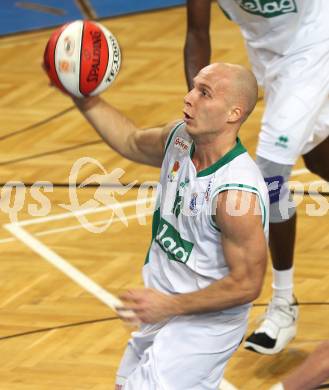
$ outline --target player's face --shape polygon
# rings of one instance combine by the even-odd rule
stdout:
[[[184,97],[184,120],[186,124],[186,130],[192,135],[196,135],[216,133],[220,132],[224,127],[227,122],[231,109],[228,98],[229,88],[229,79],[225,76],[225,72],[214,65],[210,65],[200,71],[198,75],[194,79],[194,88]]]

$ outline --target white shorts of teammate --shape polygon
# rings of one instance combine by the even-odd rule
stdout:
[[[264,87],[266,108],[263,116],[257,151],[257,155],[266,159],[280,164],[293,165],[300,155],[307,153],[329,136],[329,40],[303,49],[297,52],[278,56],[269,50],[248,48],[250,60],[259,83]]]
[[[175,317],[163,324],[149,325],[144,325],[140,331],[133,333],[122,359],[117,375],[116,385],[122,385],[122,390],[213,390],[218,389],[219,384],[222,379],[225,366],[232,354],[238,347],[245,333],[247,324],[247,314],[243,313],[234,317],[225,315],[212,314],[194,315]]]

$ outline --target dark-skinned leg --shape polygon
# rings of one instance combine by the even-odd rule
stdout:
[[[280,352],[296,334],[296,322],[298,315],[298,309],[293,294],[293,259],[296,229],[296,212],[292,201],[290,198],[287,183],[291,174],[292,169],[292,165],[279,164],[257,156],[257,162],[262,172],[269,189],[269,195],[271,203],[270,210],[270,225],[269,244],[272,257],[273,271],[273,294],[272,299],[266,311],[265,318],[253,333],[249,335],[244,344],[245,348],[264,354],[274,354]]]
[[[282,349],[277,348],[277,341],[281,338],[275,336],[274,332],[271,332],[271,326],[277,318],[276,307],[280,304],[280,309],[277,313],[285,311],[287,318],[292,318],[292,320],[288,325],[290,328],[290,334],[285,338],[285,342],[294,336],[296,332],[296,319],[298,315],[297,307],[293,304],[283,305],[283,301],[280,295],[284,296],[289,290],[289,282],[292,278],[292,269],[294,248],[296,229],[296,215],[294,215],[288,220],[283,222],[273,223],[270,224],[270,248],[274,271],[274,284],[282,285],[274,289],[274,296],[267,310],[266,319],[258,329],[248,337],[245,343],[246,348],[262,353],[272,354],[277,352]],[[303,156],[306,167],[313,173],[318,175],[329,182],[329,137],[312,150]],[[283,323],[284,316],[276,324]],[[271,321],[266,321],[268,317]],[[289,276],[281,276],[285,274]],[[287,286],[282,289],[285,284]],[[282,342],[281,347],[284,346]]]
[[[309,152],[303,156],[304,161],[306,166],[311,172],[316,174],[325,180],[329,182],[329,137],[328,137],[313,149]]]
[[[293,217],[286,221],[279,223],[271,223],[270,228],[269,243],[273,266],[277,271],[289,269],[293,266],[293,260],[296,230],[296,213]],[[306,166],[311,172],[316,174],[323,178],[324,180],[329,181],[329,137],[312,150],[303,156],[304,161]]]
[[[286,221],[279,223],[270,223],[269,243],[273,267],[279,271],[290,269],[292,268],[296,233],[296,219],[297,214],[295,213],[291,218]]]

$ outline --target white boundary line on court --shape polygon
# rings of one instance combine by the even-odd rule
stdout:
[[[113,310],[122,305],[121,301],[117,297],[110,293],[69,263],[66,260],[44,244],[23,228],[25,226],[57,220],[75,217],[79,215],[85,215],[122,207],[127,207],[140,204],[144,204],[155,200],[154,196],[153,198],[147,198],[135,201],[129,201],[118,204],[101,207],[94,209],[87,209],[76,212],[65,213],[18,222],[4,225],[4,228],[10,232],[15,237],[29,248],[41,256],[45,260],[59,270],[85,290],[91,294]],[[43,235],[76,229],[82,225],[70,227],[49,230],[37,233],[39,235]],[[239,390],[223,378],[220,385],[219,390]],[[152,213],[136,214],[125,217],[128,219],[134,219],[148,215]],[[100,224],[105,221],[98,221],[93,224]],[[118,218],[114,218],[113,221],[121,220]]]
[[[60,256],[26,231],[22,227],[17,224],[10,224],[3,226],[28,247],[41,256],[45,260],[61,271],[67,276],[83,288],[109,307],[114,310],[116,306],[120,306],[120,300],[97,284],[84,274],[70,264]]]
[[[41,256],[45,260],[61,271],[67,276],[110,308],[116,311],[116,307],[121,306],[121,303],[119,299],[104,289],[88,277],[73,266],[62,257],[48,247],[23,228],[25,226],[52,221],[75,217],[108,210],[110,209],[114,210],[118,208],[125,208],[130,206],[144,204],[148,202],[152,202],[156,199],[154,197],[137,200],[124,202],[105,206],[94,209],[90,208],[78,211],[79,212],[71,212],[47,216],[4,225],[4,228],[10,232],[15,237],[22,242],[29,248]],[[144,216],[144,214],[136,214],[136,218]]]

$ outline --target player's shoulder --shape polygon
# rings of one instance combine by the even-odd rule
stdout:
[[[257,165],[246,149],[243,150],[241,147],[241,152],[234,157],[217,178],[218,185],[236,189],[246,189],[255,187],[262,190],[262,192],[266,190],[265,182],[261,173]]]
[[[229,164],[229,170],[233,172],[244,172],[247,176],[252,175],[256,175],[261,174],[259,169],[253,158],[252,158],[247,149],[246,150],[242,145],[242,148],[244,148],[244,153],[243,150],[233,159],[232,159],[231,164]]]
[[[165,151],[166,151],[171,147],[175,145],[181,146],[182,149],[186,148],[186,150],[190,147],[191,141],[190,137],[186,131],[185,128],[185,122],[181,120],[177,120],[170,123],[166,125],[166,130],[165,130],[167,135],[165,145]]]

